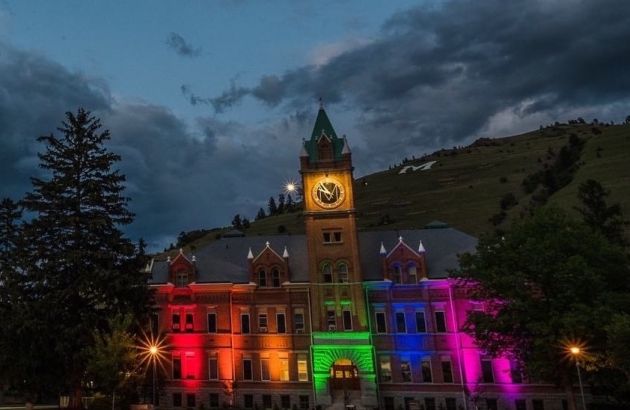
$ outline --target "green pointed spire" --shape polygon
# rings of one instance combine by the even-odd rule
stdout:
[[[317,146],[321,136],[324,135],[329,139],[332,144],[333,154],[334,159],[337,160],[341,159],[343,149],[345,145],[344,143],[344,139],[338,137],[326,112],[320,99],[320,107],[316,118],[311,137],[310,139],[304,142],[302,156],[308,156],[311,161],[319,161],[318,157]]]
[[[315,139],[320,137],[323,133],[332,139],[336,139],[337,136],[333,127],[321,103],[320,106],[311,137],[311,139]]]

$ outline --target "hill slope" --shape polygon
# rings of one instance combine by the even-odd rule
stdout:
[[[612,192],[611,202],[620,202],[626,216],[630,216],[630,125],[576,124],[557,124],[540,130],[505,138],[481,139],[467,147],[439,151],[388,170],[358,178],[355,182],[355,195],[359,228],[364,230],[421,228],[431,221],[440,220],[467,233],[477,236],[497,228],[505,229],[514,220],[527,213],[538,204],[547,203],[570,209],[577,204],[577,190],[580,183],[590,178],[597,180]],[[293,233],[303,233],[303,224],[300,212],[269,217],[253,222],[246,235],[273,234],[282,231]],[[524,188],[523,181],[529,176],[530,183],[548,170],[560,172],[552,175],[551,192],[541,183],[530,192]],[[197,246],[215,239],[215,232],[188,245]],[[414,170],[410,166],[419,167],[432,161],[432,165]],[[574,154],[573,162],[569,162],[567,151]],[[580,141],[579,146],[573,146],[571,141]]]

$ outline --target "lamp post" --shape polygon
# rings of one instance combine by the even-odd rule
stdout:
[[[583,409],[586,410],[585,399],[579,364],[579,357],[583,354],[583,350],[578,346],[573,345],[568,348],[569,352],[575,360],[581,396]]]
[[[159,349],[157,345],[151,345],[149,348],[149,352],[151,359],[153,363],[153,372],[152,395],[152,405],[155,406],[156,402],[156,380],[157,372],[156,368],[157,364],[157,360],[159,353]]]

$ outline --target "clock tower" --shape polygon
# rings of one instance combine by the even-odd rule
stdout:
[[[373,358],[362,280],[353,189],[353,170],[351,152],[345,136],[338,137],[323,107],[320,107],[310,139],[304,141],[300,157],[304,205],[304,216],[308,255],[308,264],[311,294],[313,343],[312,348],[315,391],[318,404],[328,404],[336,386],[354,386],[366,406],[376,401]]]

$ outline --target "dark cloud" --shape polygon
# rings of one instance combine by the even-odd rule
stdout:
[[[171,32],[167,37],[166,44],[171,48],[179,55],[185,57],[198,57],[201,53],[201,48],[195,48],[183,38],[179,33]]]
[[[370,151],[379,152],[386,162],[407,152],[412,153],[470,139],[474,134],[517,131],[534,123],[577,113],[605,112],[613,114],[608,108],[613,103],[620,110],[628,110],[630,90],[630,41],[630,2],[622,0],[518,1],[489,0],[482,1],[444,1],[431,6],[420,6],[393,16],[384,25],[378,38],[369,43],[346,51],[317,66],[305,66],[279,74],[266,75],[253,87],[240,89],[239,98],[250,95],[269,105],[304,106],[320,96],[328,103],[342,103],[351,110],[356,120],[356,128]],[[615,115],[622,115],[623,111],[614,111]]]
[[[297,175],[287,170],[297,170],[300,138],[307,117],[304,112],[295,112],[275,121],[253,127],[209,117],[201,117],[193,124],[186,123],[165,107],[143,103],[129,103],[113,99],[99,81],[89,80],[80,73],[73,72],[41,56],[0,44],[0,171],[2,178],[0,197],[10,196],[16,199],[31,189],[29,177],[39,172],[36,153],[43,147],[35,141],[37,136],[54,132],[67,111],[85,107],[101,118],[104,126],[111,130],[110,149],[122,155],[121,170],[127,176],[126,193],[132,200],[129,207],[136,213],[136,220],[126,231],[134,238],[145,237],[155,250],[169,243],[180,231],[227,224],[236,212],[252,218],[260,206],[264,206],[270,194],[280,192],[282,182]]]

